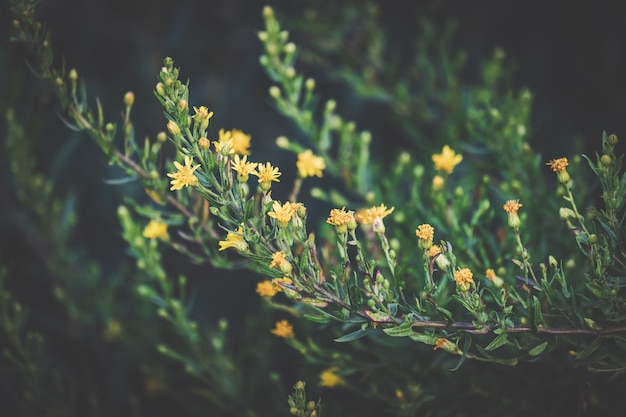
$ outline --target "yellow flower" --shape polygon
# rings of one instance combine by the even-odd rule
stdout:
[[[283,228],[287,226],[299,207],[299,203],[293,204],[289,201],[282,205],[279,201],[273,201],[272,211],[268,212],[268,216],[276,219],[279,227]]]
[[[496,287],[498,288],[502,287],[503,283],[503,279],[497,276],[494,270],[492,269],[487,269],[485,273],[485,277],[489,280],[493,282]]]
[[[515,229],[519,229],[521,224],[521,220],[517,213],[519,209],[523,205],[517,200],[508,200],[503,206],[503,208],[508,215],[508,223],[511,228]]]
[[[268,279],[261,282],[258,282],[256,288],[256,293],[260,296],[267,297],[271,297],[275,295],[278,291],[275,287],[275,285]]]
[[[326,168],[324,158],[314,155],[311,150],[307,150],[298,154],[298,159],[296,164],[300,175],[303,179],[307,177],[312,176],[322,177],[322,171]]]
[[[474,283],[473,274],[469,268],[460,268],[455,272],[453,277],[462,291],[467,291],[470,289],[470,285]]]
[[[336,227],[338,233],[345,233],[349,227],[353,231],[356,227],[356,222],[355,217],[353,211],[345,211],[345,206],[341,209],[332,209],[328,218],[326,222]]]
[[[323,371],[320,375],[320,385],[327,387],[333,387],[345,384],[345,380],[335,373],[339,369],[336,367],[332,367]]]
[[[380,206],[375,206],[368,209],[363,210],[359,210],[356,215],[356,219],[363,224],[373,224],[373,230],[378,233],[384,233],[385,227],[382,219],[394,211],[395,207],[392,207],[388,210],[385,205],[381,204]]]
[[[430,249],[433,243],[434,233],[434,228],[429,224],[423,224],[419,226],[415,232],[416,236],[420,239],[419,245],[423,250]]]
[[[557,158],[559,159],[554,159],[546,163],[546,165],[549,165],[552,170],[557,174],[565,170],[568,165],[568,159],[566,158]]]
[[[213,141],[216,153],[226,156],[234,153],[234,151],[232,147],[232,139],[228,139],[230,140],[220,141]]]
[[[278,251],[272,255],[272,261],[269,266],[271,268],[276,268],[280,269],[283,273],[287,275],[291,273],[292,269],[292,265],[288,262],[285,255],[282,251]]]
[[[181,165],[178,161],[174,161],[174,165],[178,171],[174,173],[167,173],[167,177],[174,178],[170,182],[172,186],[171,186],[170,190],[179,190],[187,186],[194,186],[198,184],[198,179],[193,172],[198,169],[201,165],[192,166],[193,159],[189,156],[185,156],[185,166]]]
[[[250,174],[255,172],[255,168],[259,164],[247,161],[247,155],[245,155],[241,159],[239,155],[235,155],[234,159],[231,162],[232,169],[238,173],[238,178],[237,176],[239,182],[246,182]]]
[[[506,213],[510,214],[517,213],[517,212],[523,205],[518,201],[520,200],[507,200],[503,207]]]
[[[286,338],[293,338],[294,334],[292,325],[286,320],[281,320],[275,323],[275,328],[271,330],[271,333],[279,337]]]
[[[447,145],[445,145],[442,150],[442,153],[433,155],[432,159],[434,163],[434,168],[437,170],[441,170],[449,174],[451,174],[456,166],[461,162],[463,158],[461,154],[457,154]]]
[[[434,257],[441,253],[441,250],[439,246],[437,245],[432,245],[429,249],[429,257],[433,258]]]
[[[194,106],[193,108],[195,112],[195,115],[191,117],[194,118],[194,123],[199,126],[202,131],[206,130],[209,124],[209,119],[213,116],[213,112],[209,112],[208,108],[204,106],[201,106],[198,108]]]
[[[160,239],[167,240],[169,237],[167,230],[168,229],[168,225],[164,223],[160,222],[156,220],[150,220],[150,221],[143,231],[143,237],[151,239]]]
[[[248,252],[248,247],[247,243],[242,235],[243,233],[243,226],[239,226],[239,227],[236,233],[232,232],[228,232],[227,235],[226,240],[217,242],[220,245],[219,252],[228,248],[234,248],[240,252]]]
[[[395,207],[392,207],[388,210],[385,205],[381,204],[380,206],[375,206],[364,210],[360,210],[356,215],[356,219],[363,224],[369,224],[373,223],[377,219],[382,219],[394,211]]]
[[[557,178],[562,184],[566,184],[570,179],[569,173],[567,172],[566,168],[568,165],[568,158],[559,158],[550,161],[545,165],[549,165],[554,172],[557,173]]]
[[[293,284],[293,282],[290,278],[286,277],[281,277],[283,278],[273,278],[271,282],[275,291],[277,292],[281,292],[285,290],[285,288],[283,284],[289,285]]]
[[[236,153],[242,155],[248,155],[251,153],[248,149],[250,146],[251,136],[246,134],[240,130],[236,129],[232,129],[231,131],[225,131],[224,129],[220,129],[219,134],[219,142],[224,144],[232,140],[231,144],[232,150]]]
[[[268,191],[271,187],[271,181],[280,182],[278,178],[281,174],[278,168],[273,166],[267,161],[266,165],[259,164],[258,172],[252,172],[252,174],[258,176],[258,182],[260,186],[263,191]]]

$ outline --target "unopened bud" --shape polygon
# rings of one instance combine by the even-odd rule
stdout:
[[[279,148],[284,149],[288,148],[290,144],[290,143],[289,139],[284,136],[281,136],[276,139],[276,144]]]
[[[281,96],[281,92],[278,86],[271,86],[269,90],[269,92],[270,96],[276,99],[280,97]]]
[[[210,143],[209,139],[205,137],[201,137],[198,142],[198,147],[199,145],[200,149],[205,150],[209,148],[210,147]]]
[[[289,54],[292,54],[296,52],[296,46],[294,43],[290,42],[285,45],[285,52]]]
[[[133,92],[129,91],[124,96],[124,102],[127,107],[131,107],[134,103],[135,97]]]
[[[181,132],[179,126],[173,121],[169,121],[167,124],[167,128],[172,135],[177,136],[181,134]]]
[[[166,95],[165,85],[163,83],[159,82],[158,84],[157,82],[156,88],[155,86],[156,91],[160,96],[165,97]]]

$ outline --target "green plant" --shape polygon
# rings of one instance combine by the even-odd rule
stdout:
[[[129,334],[123,346],[138,355],[145,351],[162,354],[145,362],[149,369],[157,368],[160,358],[169,358],[186,374],[184,386],[215,408],[234,415],[256,415],[241,393],[261,388],[245,383],[249,369],[225,350],[227,321],[200,328],[191,315],[190,284],[178,274],[172,278],[163,265],[163,254],[173,250],[190,260],[223,269],[245,267],[265,278],[256,288],[267,307],[290,315],[270,330],[320,371],[320,384],[379,401],[398,415],[446,415],[445,402],[436,396],[443,388],[463,392],[464,382],[448,371],[471,368],[470,382],[484,390],[504,366],[537,361],[552,369],[581,371],[584,379],[601,372],[619,380],[625,368],[624,231],[625,176],[622,171],[622,156],[614,154],[618,136],[603,134],[601,154],[596,157],[543,159],[526,144],[532,95],[527,91],[509,92],[502,51],[484,63],[480,84],[461,88],[462,55],[448,56],[444,45],[432,59],[426,52],[437,41],[428,23],[408,73],[428,75],[397,81],[398,67],[383,67],[382,47],[374,48],[361,75],[344,62],[339,73],[358,93],[390,104],[397,121],[407,134],[407,149],[378,159],[370,150],[377,138],[339,115],[337,101],[316,94],[316,81],[296,71],[297,49],[269,6],[263,9],[265,28],[257,34],[265,50],[259,61],[273,83],[268,92],[275,107],[301,130],[302,141],[279,136],[275,144],[293,157],[297,169],[292,188],[284,195],[273,194],[275,183],[290,182],[272,162],[251,162],[250,136],[241,131],[220,129],[216,135],[210,124],[213,113],[204,105],[189,105],[190,81],[182,81],[172,58],[165,58],[156,78],[155,97],[162,104],[167,131],[138,142],[131,118],[135,94],[127,92],[122,126],[106,121],[100,103],[94,111],[76,70],[65,72],[54,67],[49,35],[34,18],[34,3],[14,1],[16,39],[32,48],[32,68],[54,89],[69,127],[92,136],[111,165],[119,166],[127,176],[114,182],[136,181],[150,198],[129,198],[118,211],[123,237],[134,260],[132,288],[120,287],[130,302],[142,305],[135,327],[157,314],[159,323],[150,334]],[[319,415],[320,403],[306,403],[303,383],[298,383],[288,403],[293,415]],[[579,209],[593,180],[584,177],[584,160],[600,183],[603,208]],[[485,405],[494,415],[513,406],[517,393],[486,395]],[[88,310],[69,297],[61,300],[72,317],[83,318]],[[476,394],[465,391],[451,411],[459,415]],[[116,337],[116,312],[110,310],[104,333]],[[43,189],[22,187],[24,205]],[[543,182],[547,164],[557,175],[557,183]],[[310,216],[310,205],[323,205],[328,215]],[[16,179],[33,177],[19,166],[13,167]],[[372,38],[382,43],[385,37],[369,24]],[[8,141],[8,151],[17,155],[19,140]],[[44,225],[60,222],[36,211]],[[172,385],[167,392],[191,401]],[[427,112],[438,105],[448,110],[438,115]],[[5,329],[18,320],[6,313]],[[590,396],[594,409],[610,412]],[[528,383],[506,382],[516,389]],[[311,321],[294,329],[293,322]],[[58,272],[67,278],[71,267]],[[21,336],[6,332],[17,342]]]

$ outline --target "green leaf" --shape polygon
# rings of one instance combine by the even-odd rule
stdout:
[[[537,356],[541,354],[546,348],[548,346],[548,342],[546,341],[544,341],[544,342],[536,346],[529,350],[529,352],[528,352],[530,356]]]
[[[435,345],[437,341],[437,337],[432,335],[416,333],[414,331],[413,333],[408,336],[411,340],[430,345]]]
[[[504,332],[500,334],[489,343],[484,349],[487,351],[491,351],[496,349],[508,343],[508,333]]]
[[[383,328],[383,332],[390,336],[395,337],[405,337],[410,335],[414,333],[412,329],[412,321],[407,321],[395,327]]]
[[[534,321],[534,325],[537,327],[543,327],[544,325],[544,321],[541,309],[540,300],[535,296],[533,296]]]
[[[129,177],[125,177],[116,179],[105,179],[102,181],[106,184],[111,185],[120,185],[132,182],[137,180],[137,178],[133,176],[127,176]]]
[[[359,329],[353,332],[340,337],[336,339],[333,340],[336,342],[340,342],[340,343],[353,341],[361,338],[365,336],[371,332],[371,328],[367,328],[367,330],[364,330],[360,328]]]
[[[325,324],[329,322],[331,318],[324,316],[312,314],[303,314],[304,318],[310,321],[312,321],[318,323]]]

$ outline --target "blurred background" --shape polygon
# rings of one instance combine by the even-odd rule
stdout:
[[[258,62],[263,49],[255,34],[263,28],[261,13],[264,4],[272,5],[295,43],[305,48],[315,43],[297,23],[316,10],[323,15],[360,2],[348,0],[327,1],[291,0],[264,2],[245,0],[191,1],[89,0],[44,0],[38,7],[38,16],[49,28],[60,65],[76,69],[86,81],[89,95],[100,100],[110,121],[121,122],[124,94],[131,89],[136,94],[133,116],[137,137],[153,137],[166,128],[160,107],[152,92],[163,58],[170,55],[181,70],[181,79],[190,79],[190,106],[206,105],[216,114],[211,121],[215,140],[218,128],[238,128],[252,136],[252,151],[257,160],[271,160],[280,165],[281,154],[275,153],[274,142],[277,136],[297,137],[299,132],[273,109],[266,93],[271,84]],[[468,52],[467,76],[470,83],[481,62],[497,47],[504,49],[507,63],[513,68],[514,91],[526,86],[535,95],[529,143],[548,159],[584,152],[592,155],[599,148],[602,131],[626,137],[626,29],[619,1],[578,2],[557,6],[557,2],[525,1],[379,1],[372,2],[378,6],[380,27],[388,34],[388,44],[398,55],[410,48],[418,33],[416,21],[424,17],[440,28],[448,21],[456,22],[454,47]],[[54,97],[26,67],[22,47],[8,42],[12,19],[5,0],[0,6],[0,115],[12,107],[19,118],[27,122],[28,133],[36,136],[36,168],[54,180],[56,194],[68,197],[79,218],[71,239],[74,245],[108,271],[114,271],[126,256],[115,211],[125,196],[141,192],[131,185],[113,186],[103,182],[119,174],[106,165],[98,147],[83,135],[68,130],[59,118]],[[42,316],[54,306],[43,263],[33,252],[33,240],[19,222],[20,216],[8,169],[9,157],[2,146],[0,153],[0,258],[20,266],[20,280],[11,283],[19,297],[42,300],[34,305]],[[215,271],[205,265],[194,265],[172,254],[167,266],[188,275],[200,289],[198,316],[228,318],[234,326],[242,325],[248,312],[232,309],[228,293],[249,299],[251,312],[256,310],[255,278],[242,271]],[[316,79],[321,96],[336,98],[339,112],[391,146],[403,141],[388,133],[395,131],[375,102],[362,101],[340,80],[329,76],[319,69],[303,62],[296,68]],[[346,40],[352,40],[359,24],[345,27]],[[6,133],[1,125],[2,141]]]

